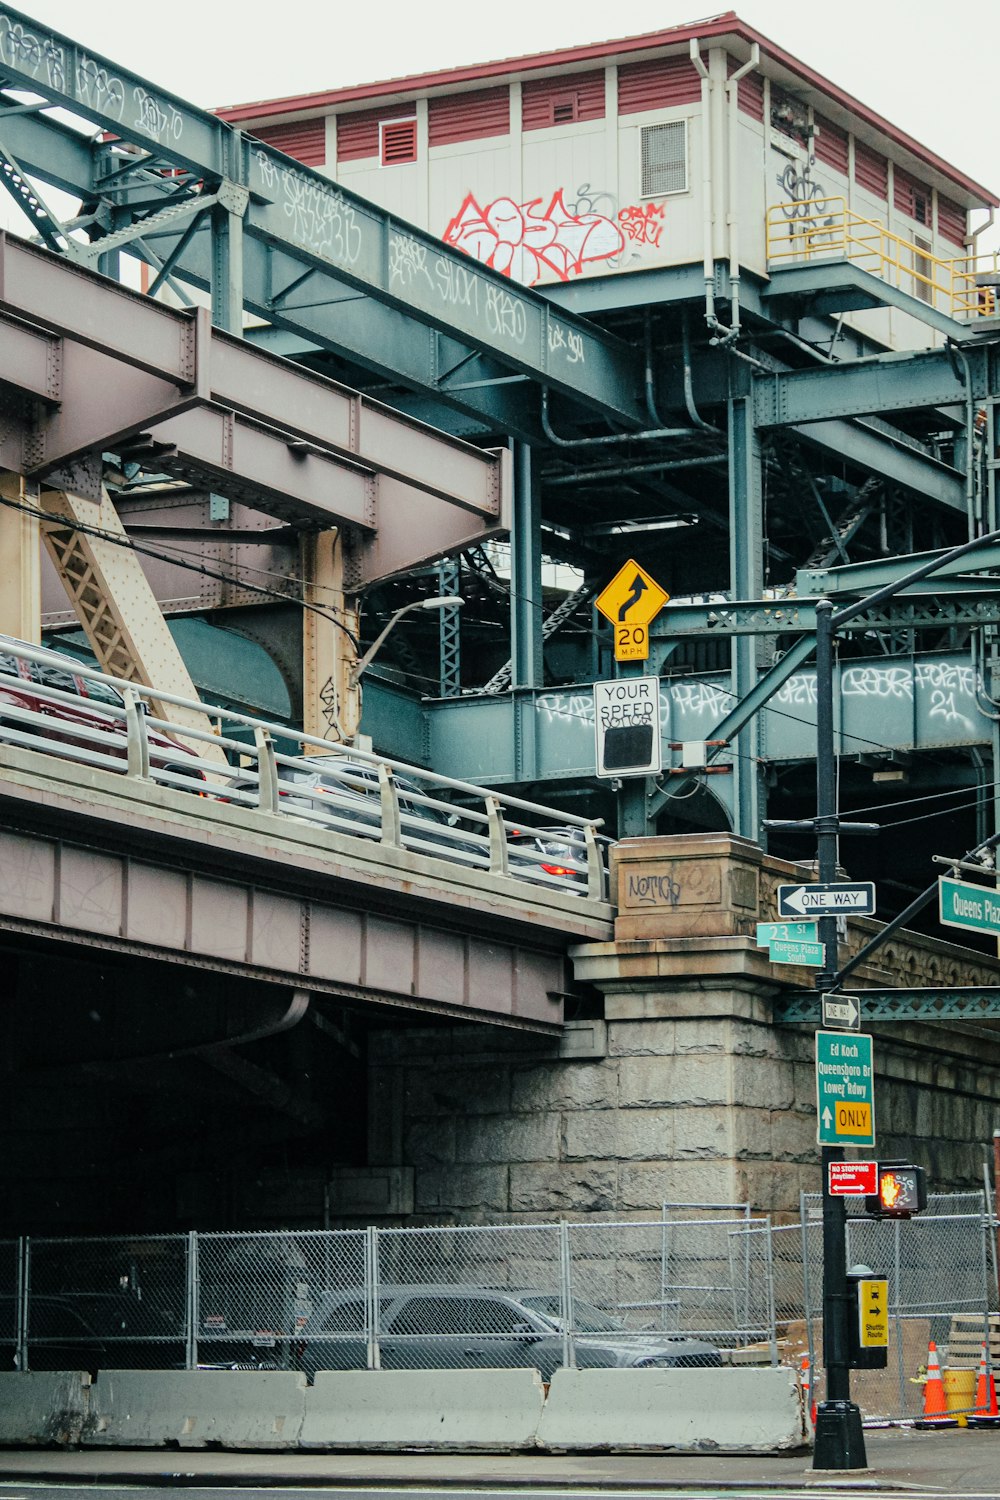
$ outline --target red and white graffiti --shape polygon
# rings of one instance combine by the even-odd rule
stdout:
[[[633,244],[649,245],[655,247],[659,246],[664,227],[665,205],[656,205],[648,203],[642,206],[631,205],[621,210],[618,215],[618,219],[624,231]]]
[[[531,286],[548,273],[563,281],[580,274],[586,264],[611,260],[625,249],[623,229],[611,219],[597,212],[570,213],[560,189],[554,194],[546,209],[541,212],[541,197],[519,205],[509,197],[500,197],[483,207],[470,192],[444,232],[443,239],[486,265]]]

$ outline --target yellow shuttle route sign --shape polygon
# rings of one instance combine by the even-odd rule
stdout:
[[[859,1328],[859,1341],[862,1348],[888,1347],[888,1284],[886,1279],[861,1279],[858,1284]]]
[[[649,654],[649,637],[648,626],[670,597],[644,568],[630,559],[619,571],[595,601],[596,607],[615,628],[615,658],[619,661],[646,659]]]

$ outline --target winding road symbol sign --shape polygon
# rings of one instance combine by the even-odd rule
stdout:
[[[647,659],[649,654],[649,624],[670,597],[641,565],[629,559],[595,600],[595,606],[615,628],[615,657],[620,661]]]

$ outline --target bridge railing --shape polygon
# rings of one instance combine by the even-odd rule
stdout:
[[[328,742],[284,725],[104,674],[64,654],[0,638],[0,743],[42,752],[143,783],[173,788],[301,828],[329,831],[549,889],[601,901],[607,900],[606,841],[597,834],[602,823],[452,778],[362,749]]]

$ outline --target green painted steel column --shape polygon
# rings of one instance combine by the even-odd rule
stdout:
[[[511,638],[512,684],[513,689],[542,687],[543,681],[540,491],[536,462],[530,447],[522,442],[514,445],[514,511],[511,538]]]
[[[211,287],[213,324],[229,332],[242,335],[244,303],[244,246],[243,223],[249,204],[247,147],[245,138],[239,131],[226,138],[226,176],[218,187],[219,201],[211,213]]]
[[[752,396],[748,394],[728,400],[730,564],[730,591],[735,600],[761,598],[763,591],[763,533],[761,467],[759,445],[754,425]],[[760,724],[755,717],[734,740],[734,833],[756,841],[761,837],[761,821],[765,814],[765,795],[758,763]],[[758,679],[757,640],[753,635],[735,635],[731,648],[731,678],[734,695],[734,706],[754,691]]]

